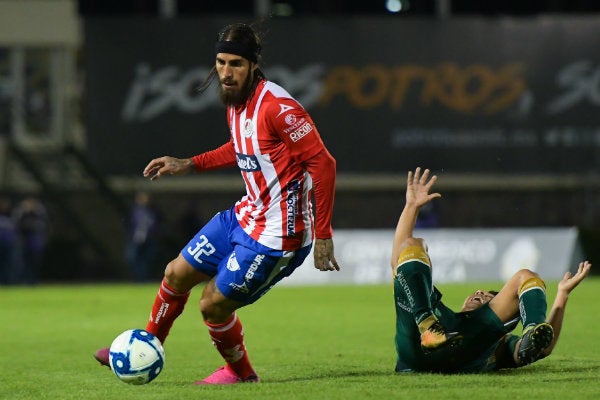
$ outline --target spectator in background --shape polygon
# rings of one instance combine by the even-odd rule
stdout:
[[[12,274],[14,274],[15,262],[16,227],[11,215],[11,209],[12,205],[11,200],[7,197],[0,197],[0,285],[4,285],[12,283]]]
[[[13,217],[17,232],[15,276],[14,283],[37,284],[39,280],[39,276],[44,254],[47,246],[48,228],[48,219],[46,207],[40,200],[34,197],[27,197],[20,202],[14,210]]]
[[[153,207],[149,194],[144,192],[138,192],[135,196],[133,205],[130,210],[127,221],[127,230],[126,261],[129,266],[132,277],[135,282],[144,282],[148,280],[155,256],[158,236],[160,218],[158,211]]]

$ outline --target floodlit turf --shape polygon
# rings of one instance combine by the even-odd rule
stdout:
[[[600,399],[600,336],[600,323],[597,317],[600,303],[600,278],[593,277],[584,281],[569,299],[564,329],[559,344],[551,357],[523,369],[476,375],[394,374],[394,312],[391,286],[331,287],[276,287],[255,305],[239,311],[246,333],[246,343],[255,367],[262,379],[262,383],[219,387],[196,387],[192,382],[205,376],[222,364],[220,358],[210,342],[196,306],[202,287],[194,289],[186,310],[176,323],[165,345],[166,357],[165,369],[155,381],[145,386],[130,386],[121,382],[106,368],[100,367],[91,356],[96,348],[107,345],[124,329],[144,327],[158,285],[90,285],[23,287],[0,287],[1,320],[0,325],[0,399],[76,399],[80,400],[221,399],[463,399],[473,397],[492,399]],[[466,294],[479,286],[488,290],[500,284],[439,285],[447,305],[457,309]],[[557,282],[547,282],[549,295],[553,298]]]

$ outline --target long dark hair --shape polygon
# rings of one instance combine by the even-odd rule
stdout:
[[[261,36],[252,24],[240,23],[234,23],[224,27],[217,35],[217,42],[230,41],[244,46],[254,51],[257,59],[256,64],[261,65],[262,63],[262,56],[261,52],[262,48],[261,40]],[[204,92],[210,85],[217,75],[216,67],[214,64],[208,75],[202,84],[198,89],[199,92]],[[251,87],[255,87],[259,80],[267,78],[260,68],[257,68],[254,75],[253,82],[250,83]]]

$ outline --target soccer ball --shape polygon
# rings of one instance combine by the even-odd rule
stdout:
[[[115,338],[110,347],[109,358],[111,369],[120,380],[126,383],[137,385],[145,384],[150,382],[156,378],[163,369],[165,357],[163,347],[160,341],[153,334],[141,329],[131,329],[123,332]]]

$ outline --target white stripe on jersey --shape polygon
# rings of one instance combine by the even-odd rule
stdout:
[[[304,226],[304,236],[301,246],[308,245],[312,239],[312,206],[309,196],[312,185],[312,180],[307,172],[303,172],[297,168],[290,168],[294,171],[282,170],[278,171],[269,154],[269,148],[261,148],[260,139],[265,140],[265,122],[261,110],[265,96],[270,93],[270,98],[281,99],[294,99],[283,88],[271,82],[266,82],[259,94],[247,107],[255,106],[251,117],[247,113],[249,108],[244,108],[237,116],[233,107],[229,107],[229,121],[232,138],[237,157],[242,155],[258,164],[259,168],[252,170],[246,171],[240,166],[243,178],[246,185],[247,194],[236,204],[236,217],[245,231],[263,245],[276,249],[283,249],[283,238],[287,236],[286,223],[289,217],[281,204],[284,198],[283,191],[287,190],[288,183],[295,179],[301,180],[303,189],[302,193],[295,193],[298,197],[297,212],[301,213]],[[291,155],[287,155],[286,160],[291,160]],[[269,193],[262,197],[260,193]],[[282,157],[280,153],[280,170]],[[257,219],[261,221],[258,227]]]
[[[258,156],[258,160],[261,170],[261,171],[267,182],[276,182],[278,188],[278,178],[276,173],[274,173],[268,154],[261,154],[258,139],[258,132],[251,137],[254,154]],[[254,202],[256,207],[252,215],[252,221],[265,211],[263,211],[266,207],[266,211],[265,215],[268,221],[275,221],[280,216],[276,209],[270,208],[264,204],[261,196],[257,196]],[[258,115],[262,101],[267,91],[265,87],[258,97],[252,118],[252,123],[256,130],[258,127]],[[255,193],[260,193],[260,188],[254,179],[254,174],[246,174],[246,175],[255,188]],[[273,187],[270,188],[271,198],[277,198],[277,192],[273,193]]]

